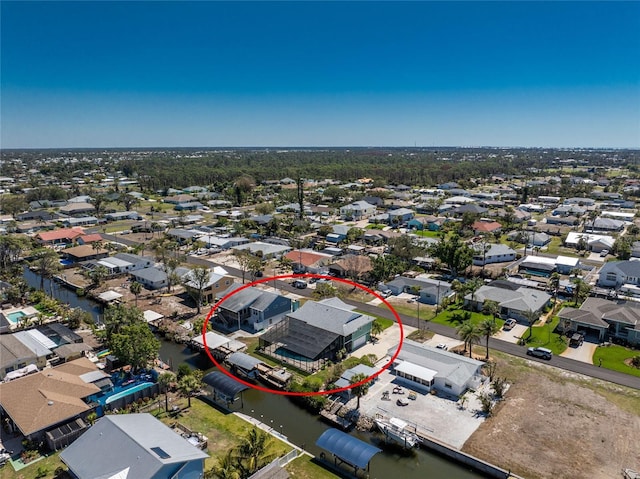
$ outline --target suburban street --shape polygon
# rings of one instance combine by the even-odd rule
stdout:
[[[575,373],[584,375],[640,390],[640,377],[629,375],[582,362],[554,355],[551,360],[543,360],[526,355],[526,347],[492,338],[489,342],[490,348],[499,351],[526,359],[557,367]],[[403,324],[417,328],[422,327],[441,335],[453,338],[457,338],[456,332],[454,328],[444,325],[431,322],[423,322],[420,326],[416,317],[399,314]],[[395,320],[394,316],[388,309],[368,304],[346,300],[345,302],[357,307],[361,311]],[[192,256],[188,256],[186,261],[192,264],[206,266],[216,265],[224,267],[231,275],[241,278],[242,274],[241,270],[225,265],[220,265],[208,260]],[[306,289],[296,289],[285,281],[270,281],[268,285],[273,285],[278,289],[310,298],[314,290]]]

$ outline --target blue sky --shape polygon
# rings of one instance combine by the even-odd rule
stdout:
[[[0,140],[3,148],[169,146],[476,146],[640,147],[640,2],[322,2],[134,2],[1,2]]]

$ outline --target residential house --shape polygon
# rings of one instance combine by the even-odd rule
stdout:
[[[339,356],[339,352],[343,350],[347,353],[351,353],[367,343],[371,336],[371,326],[375,318],[355,311],[355,307],[347,304],[336,298],[329,298],[318,302],[309,300],[302,307],[286,315],[284,320],[260,336],[260,346],[272,354],[278,354],[285,357],[303,357],[305,362],[336,360]]]
[[[470,388],[475,389],[484,381],[482,373],[483,362],[410,340],[405,339],[399,353],[392,366],[392,371],[400,381],[406,382],[410,388],[428,392],[433,389],[449,395],[457,397],[463,394]],[[399,347],[395,346],[388,351],[388,356],[393,356]]]
[[[565,199],[563,203],[566,205],[577,205],[589,207],[595,205],[595,200],[591,198],[577,197],[571,197],[573,198],[569,198]]]
[[[59,208],[59,212],[66,215],[71,216],[84,216],[91,213],[95,213],[95,208],[92,204],[84,202],[78,202],[76,203],[70,203],[66,205]]]
[[[223,296],[223,292],[227,290],[233,283],[233,279],[224,268],[217,266],[209,270],[209,277],[207,283],[199,286],[194,280],[193,275],[193,270],[191,270],[182,277],[183,283],[188,293],[195,297],[198,295],[198,286],[202,287],[202,302],[211,304]]]
[[[198,238],[198,242],[199,241],[203,242],[208,248],[219,248],[225,250],[233,248],[242,245],[250,243],[250,241],[248,238],[240,237],[226,237],[211,235],[205,235]]]
[[[135,211],[124,211],[120,212],[105,213],[104,218],[108,221],[113,221],[132,220],[139,221],[143,219],[141,215]]]
[[[467,203],[450,210],[449,213],[458,217],[462,217],[466,213],[470,213],[470,214],[478,216],[486,214],[489,210],[487,208],[480,206],[474,203]]]
[[[44,210],[38,210],[34,211],[31,211],[20,213],[16,215],[16,220],[20,222],[25,221],[35,221],[44,222],[51,221],[55,218],[54,214],[48,211]]]
[[[522,260],[518,266],[519,271],[538,276],[542,276],[549,277],[553,272],[557,272],[561,274],[570,274],[572,270],[579,268],[580,261],[579,258],[564,256],[560,255],[555,258],[543,256],[533,256],[529,255]]]
[[[561,321],[561,326],[566,331],[577,331],[585,334],[587,338],[593,338],[601,342],[613,339],[622,340],[634,345],[640,345],[640,306],[637,302],[613,300],[593,297],[589,297],[583,303],[579,309],[568,307],[563,308],[558,314]]]
[[[337,379],[334,383],[335,388],[338,389],[348,387],[351,385],[352,378],[357,375],[364,375],[367,379],[378,372],[378,368],[371,367],[364,364],[359,364],[354,367],[348,369],[343,372],[338,380]],[[353,393],[353,387],[341,392],[340,394],[348,398],[352,397]],[[372,384],[376,382],[378,378],[374,377],[369,384]]]
[[[546,224],[551,225],[559,225],[574,226],[579,224],[580,220],[575,216],[547,216],[545,219]]]
[[[586,221],[584,225],[584,231],[589,233],[612,232],[619,232],[624,230],[626,223],[625,221],[608,218],[599,217],[592,221]]]
[[[408,208],[396,208],[388,211],[388,223],[393,226],[398,226],[405,225],[409,221],[415,217],[415,211]]]
[[[165,197],[163,200],[164,203],[168,203],[176,205],[183,203],[185,203],[192,202],[197,200],[197,198],[191,195],[187,194],[177,194],[179,195]]]
[[[41,232],[36,235],[36,239],[43,245],[52,245],[73,243],[75,240],[84,235],[84,230],[80,227],[73,227],[75,228],[57,229],[57,230]]]
[[[582,217],[587,211],[587,209],[579,206],[575,204],[565,204],[558,206],[552,211],[552,215],[565,217],[570,216]]]
[[[86,261],[91,260],[95,260],[107,257],[109,253],[106,249],[100,248],[98,250],[94,249],[92,245],[83,245],[67,248],[61,251],[61,254],[71,261],[76,262]]]
[[[38,356],[38,352],[30,348],[17,337],[13,334],[4,334],[0,343],[0,381],[4,380],[7,374],[27,367],[31,365],[37,369],[38,365],[43,368],[46,365],[47,357],[50,353],[50,351],[42,356]],[[0,319],[5,319],[1,312]]]
[[[412,218],[407,224],[408,229],[414,229],[420,231],[426,230],[431,231],[439,231],[442,226],[446,220],[445,218],[441,218],[431,215],[425,216]]]
[[[367,274],[373,270],[373,264],[370,257],[356,254],[350,254],[335,263],[329,265],[329,273],[339,277],[357,278],[359,279],[364,278]]]
[[[219,318],[230,328],[237,326],[240,328],[244,327],[256,332],[262,330],[278,323],[292,310],[292,302],[290,298],[274,293],[251,287],[240,290],[220,303],[217,312]],[[224,297],[243,286],[234,282],[221,296]]]
[[[177,211],[194,211],[200,209],[202,209],[204,205],[201,203],[197,201],[191,201],[189,202],[185,202],[176,204],[173,208]]]
[[[368,218],[376,214],[376,206],[370,204],[365,201],[356,201],[356,202],[340,207],[340,214],[343,219],[357,221]]]
[[[97,217],[93,216],[81,216],[79,217],[71,217],[65,218],[61,220],[62,224],[67,227],[86,226],[96,225],[99,221]]]
[[[15,431],[32,440],[44,440],[46,432],[57,427],[86,417],[94,408],[85,401],[90,396],[100,392],[100,388],[83,378],[84,374],[100,371],[93,363],[84,357],[55,367],[0,384],[0,410],[9,419],[7,426],[11,432]]]
[[[202,232],[197,230],[190,230],[175,228],[167,230],[166,234],[178,242],[178,244],[183,245],[187,244],[198,239],[202,234]]]
[[[571,231],[567,236],[564,243],[565,246],[570,247],[577,248],[580,242],[583,241],[587,250],[598,253],[605,249],[611,250],[616,239],[608,235],[602,235],[590,233],[585,233],[575,232]]]
[[[511,262],[516,259],[516,251],[504,244],[488,244],[476,243],[473,247],[475,251],[473,257],[473,264],[477,266],[481,266],[489,264]]]
[[[380,291],[389,290],[395,295],[406,293],[417,294],[421,303],[433,305],[440,304],[441,301],[452,294],[451,284],[447,282],[425,277],[407,278],[409,277],[400,276],[389,282],[380,284],[378,288]]]
[[[499,222],[493,221],[489,221],[479,220],[481,221],[476,221],[471,225],[471,229],[472,229],[475,235],[488,234],[492,234],[501,232],[503,226]]]
[[[131,276],[136,282],[140,283],[148,289],[153,290],[159,289],[168,285],[168,277],[165,271],[156,267],[148,267],[146,268],[140,269],[130,272]]]
[[[80,245],[90,245],[96,242],[100,242],[103,241],[103,237],[99,234],[95,233],[96,234],[89,234],[81,236],[77,239],[77,243]]]
[[[201,479],[204,474],[204,462],[209,456],[185,438],[148,413],[140,414],[109,415],[101,418],[79,438],[60,454],[60,458],[67,466],[72,479],[131,479],[142,478],[165,479]]]
[[[482,311],[485,301],[489,300],[497,302],[500,307],[500,315],[504,318],[511,318],[524,322],[528,321],[526,315],[528,311],[532,311],[541,314],[544,309],[550,302],[551,296],[545,292],[524,287],[519,287],[519,285],[502,281],[495,281],[487,285],[483,285],[473,294],[469,293],[464,298],[464,304],[477,311]]]
[[[605,263],[600,271],[597,285],[601,287],[615,288],[617,289],[624,285],[630,284],[631,285],[640,286],[640,261],[630,260],[623,261],[614,261]]]
[[[286,245],[274,244],[257,241],[255,242],[239,245],[232,248],[235,251],[249,251],[250,253],[266,260],[273,259],[279,259],[284,254],[292,250],[292,248]]]
[[[328,264],[333,260],[333,256],[329,254],[320,253],[309,249],[299,249],[288,252],[283,256],[293,263],[293,271],[297,273],[302,273],[325,274],[328,270]]]

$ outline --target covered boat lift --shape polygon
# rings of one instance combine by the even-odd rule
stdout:
[[[205,384],[211,395],[213,402],[219,404],[222,402],[228,407],[239,398],[241,402],[241,407],[243,407],[242,395],[241,393],[249,387],[231,378],[225,374],[219,371],[213,371],[203,377],[202,381]]]
[[[320,436],[316,442],[317,446],[331,453],[334,457],[334,465],[337,469],[341,464],[346,464],[354,468],[354,475],[357,475],[359,470],[366,470],[368,475],[371,457],[381,451],[378,447],[373,446],[337,429],[332,428],[327,430]],[[324,459],[324,452],[319,456]]]

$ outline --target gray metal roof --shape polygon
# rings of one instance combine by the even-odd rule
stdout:
[[[484,285],[475,292],[475,300],[479,302],[483,302],[487,300],[492,300],[498,302],[500,306],[523,312],[530,310],[533,311],[538,311],[546,305],[552,297],[546,293],[538,290],[523,287],[513,290],[488,285]],[[472,295],[468,294],[463,298],[466,300],[472,300]]]
[[[230,355],[226,358],[226,362],[230,364],[241,368],[248,371],[253,369],[264,362],[245,353],[239,352],[235,352]]]
[[[317,446],[328,451],[347,463],[362,469],[366,468],[372,457],[381,450],[350,435],[336,429],[327,429],[316,441]]]
[[[200,450],[149,414],[106,415],[100,419],[79,438],[60,454],[60,458],[79,479],[104,479],[112,477],[128,468],[128,478],[153,478],[166,465],[183,463],[193,461],[202,461],[209,456]]]
[[[167,276],[166,272],[159,269],[155,267],[148,267],[135,271],[131,272],[132,276],[152,282],[156,282],[163,281],[167,280]]]
[[[219,371],[214,371],[209,373],[203,377],[203,382],[222,394],[223,395],[232,398],[249,387],[231,378],[225,374]]]
[[[249,287],[237,292],[223,301],[220,305],[220,309],[236,312],[248,307],[254,303],[254,302],[265,292],[256,288]],[[231,292],[239,289],[242,285],[235,283],[222,294],[225,296]]]
[[[342,336],[346,336],[353,333],[359,328],[369,323],[373,322],[374,318],[351,310],[354,308],[344,303],[337,298],[331,298],[318,302],[308,301],[300,308],[287,316],[306,323],[317,328]]]

